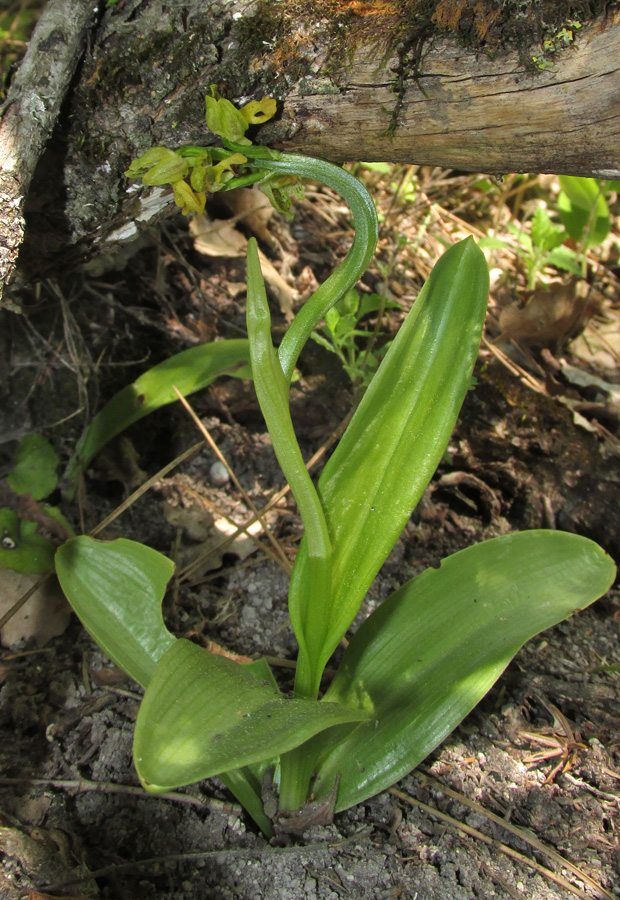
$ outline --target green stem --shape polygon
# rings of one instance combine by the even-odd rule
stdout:
[[[252,167],[276,173],[293,175],[318,181],[332,188],[340,194],[350,207],[355,231],[354,241],[345,259],[303,306],[286,333],[279,348],[278,354],[286,378],[290,382],[296,362],[303,347],[313,331],[329,309],[356,283],[368,266],[375,252],[378,234],[377,216],[373,201],[361,182],[345,170],[325,161],[296,154],[280,154],[279,158],[252,158]],[[249,148],[239,150],[250,156]]]
[[[345,259],[304,305],[285,334],[277,356],[271,340],[271,320],[255,241],[251,239],[248,248],[248,289],[247,316],[253,374],[257,396],[279,461],[297,502],[304,525],[308,554],[305,578],[296,580],[294,568],[291,580],[290,615],[299,625],[295,630],[300,647],[294,690],[298,697],[317,698],[321,678],[320,663],[330,618],[332,601],[331,542],[321,502],[304,465],[291,422],[288,401],[288,389],[298,356],[309,337],[326,313],[359,279],[367,267],[375,251],[378,231],[376,212],[372,200],[360,182],[347,172],[326,162],[294,154],[277,154],[264,148],[238,148],[230,143],[230,148],[244,153],[251,158],[252,168],[274,173],[310,178],[331,187],[343,196],[353,214],[355,233],[353,244]],[[281,808],[297,809],[307,798],[315,758],[303,746],[281,756]],[[293,604],[299,614],[292,617]]]
[[[248,244],[248,270],[247,321],[252,369],[256,394],[279,462],[297,503],[303,523],[314,577],[305,581],[303,588],[305,593],[304,602],[312,612],[312,620],[320,627],[323,622],[328,621],[331,601],[331,566],[332,548],[323,510],[318,495],[304,463],[291,420],[288,399],[289,387],[271,339],[271,320],[256,242],[253,237]],[[297,634],[301,646],[306,643],[307,635]]]

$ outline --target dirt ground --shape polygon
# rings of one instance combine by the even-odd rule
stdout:
[[[132,734],[140,697],[138,688],[114,669],[73,617],[65,631],[34,652],[0,656],[0,899],[7,900],[51,896],[113,900],[359,900],[482,900],[620,897],[620,852],[617,836],[620,795],[620,597],[613,591],[591,608],[533,640],[522,650],[487,697],[421,767],[389,790],[285,845],[267,842],[216,778],[163,798],[144,794],[132,768]],[[92,411],[148,366],[200,340],[239,335],[243,329],[243,264],[239,259],[198,258],[185,233],[165,230],[148,238],[126,268],[119,262],[15,292],[26,313],[4,313],[0,342],[0,398],[3,417],[0,464],[7,473],[16,439],[30,430],[43,429],[65,461]],[[615,442],[577,426],[566,404],[525,384],[486,348],[480,356],[476,377],[443,463],[367,598],[368,610],[413,575],[447,554],[482,539],[526,527],[556,527],[589,535],[620,560],[620,458]],[[295,646],[286,610],[287,578],[275,564],[236,546],[166,598],[165,614],[171,630],[216,641],[236,653],[292,660]],[[139,539],[187,563],[217,525],[217,508],[234,517],[246,514],[240,494],[213,467],[215,456],[206,448],[169,475],[119,517],[105,534]],[[87,474],[83,525],[88,531],[143,480],[199,439],[185,413],[173,405],[133,427]],[[257,503],[282,480],[249,385],[230,379],[191,399],[244,486]],[[335,360],[313,344],[293,391],[292,411],[307,455],[327,440],[351,404],[347,381]],[[304,264],[329,266],[333,252],[302,217],[282,239],[285,256],[295,239],[304,239],[304,258],[292,264],[301,281],[310,279]],[[285,545],[300,533],[294,505],[279,506],[271,524]],[[78,528],[78,507],[62,506]],[[213,506],[207,515],[201,497]]]

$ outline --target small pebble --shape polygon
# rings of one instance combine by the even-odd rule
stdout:
[[[216,486],[222,486],[226,484],[230,481],[230,477],[226,468],[222,462],[216,461],[211,466],[209,472],[209,476],[212,483]]]

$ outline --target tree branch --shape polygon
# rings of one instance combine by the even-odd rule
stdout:
[[[4,287],[11,278],[24,231],[22,208],[35,167],[60,113],[61,105],[84,49],[87,33],[95,18],[95,3],[91,0],[50,0],[41,15],[23,60],[14,79],[2,110],[2,121],[0,125],[0,299]]]
[[[204,97],[214,83],[225,96],[237,102],[268,95],[279,99],[280,118],[260,129],[259,142],[340,162],[363,159],[438,165],[476,172],[547,172],[620,179],[620,19],[617,2],[609,2],[607,15],[572,28],[573,42],[556,55],[546,52],[539,27],[533,27],[530,44],[511,51],[499,18],[494,21],[495,34],[485,31],[485,49],[466,47],[454,36],[462,26],[412,36],[410,20],[401,18],[419,4],[403,2],[372,4],[318,0],[217,0],[127,0],[106,10],[71,95],[62,128],[35,174],[26,212],[31,211],[19,266],[32,277],[113,249],[175,210],[170,191],[161,188],[143,189],[128,183],[122,174],[132,160],[153,145],[207,144],[216,140],[204,123]],[[2,278],[6,279],[20,238],[19,207],[35,159],[58,113],[58,106],[90,21],[88,1],[51,0],[48,9],[70,7],[62,26],[74,51],[53,83],[50,62],[45,96],[25,67],[0,131],[5,215],[17,222],[6,243]],[[428,16],[432,25],[448,9],[469,10],[479,35],[488,24],[475,19],[478,9],[497,11],[497,4],[468,0],[454,4],[437,0]],[[34,125],[35,148],[23,169],[11,160],[29,144],[27,121]],[[45,121],[32,123],[38,102]],[[526,25],[540,6],[532,2]]]

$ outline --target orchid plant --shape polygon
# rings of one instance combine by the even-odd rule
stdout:
[[[63,590],[90,633],[107,654],[146,690],[135,728],[134,761],[141,782],[148,791],[162,792],[218,774],[268,836],[279,830],[301,833],[308,822],[308,803],[322,821],[386,788],[413,768],[451,732],[492,686],[524,641],[601,597],[614,579],[615,567],[600,547],[584,537],[555,531],[535,531],[505,535],[460,551],[402,586],[371,613],[350,640],[332,681],[325,686],[325,667],[344,638],[372,582],[400,534],[442,458],[471,379],[481,337],[488,296],[488,274],[484,256],[471,237],[454,245],[438,262],[366,390],[338,446],[315,484],[306,470],[289,411],[289,387],[297,359],[309,337],[335,304],[352,288],[373,258],[377,237],[376,208],[362,184],[349,173],[327,162],[251,144],[246,134],[250,124],[264,120],[276,109],[273,100],[259,101],[238,110],[214,91],[206,101],[208,127],[221,138],[222,147],[150,148],[126,172],[148,185],[171,184],[177,204],[186,212],[203,210],[207,192],[256,183],[286,212],[302,178],[313,179],[338,191],[351,208],[356,235],[347,257],[300,309],[277,348],[273,345],[269,308],[255,240],[248,246],[247,341],[239,341],[226,355],[224,342],[200,348],[200,357],[163,364],[144,390],[134,385],[110,402],[122,416],[104,409],[80,443],[84,464],[103,443],[102,424],[137,419],[155,394],[158,404],[171,401],[173,378],[183,378],[188,391],[249,360],[257,397],[279,461],[299,508],[305,531],[291,576],[288,609],[299,649],[292,697],[283,694],[264,658],[244,666],[168,632],[160,607],[174,565],[165,555],[122,538],[106,543],[83,536],[70,539],[56,552],[56,568]]]

